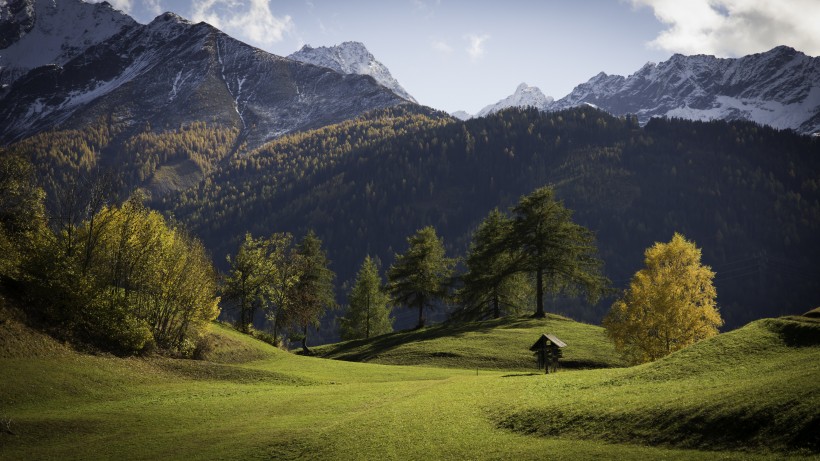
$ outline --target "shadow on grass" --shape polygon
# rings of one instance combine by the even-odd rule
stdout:
[[[324,358],[329,358],[359,362],[366,362],[386,352],[411,342],[422,342],[447,337],[458,337],[468,333],[485,333],[500,328],[508,328],[531,327],[535,323],[544,323],[548,321],[562,321],[566,318],[551,314],[544,319],[524,318],[520,317],[495,319],[476,322],[463,323],[459,322],[448,322],[420,329],[406,330],[387,334],[368,339],[353,340],[324,347],[317,351],[317,355]]]

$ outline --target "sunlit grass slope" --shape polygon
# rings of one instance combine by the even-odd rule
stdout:
[[[535,371],[535,360],[528,348],[544,333],[552,333],[567,343],[560,366],[568,369],[622,366],[622,362],[601,327],[573,321],[565,317],[550,314],[544,319],[535,319],[527,317],[507,318],[460,324],[442,324],[418,330],[396,332],[365,340],[350,341],[314,348],[314,352],[322,357],[353,361],[403,365],[420,365],[453,368]]]
[[[82,354],[28,329],[11,318],[0,321],[0,394],[0,460],[43,459],[333,459],[611,459],[723,459],[738,460],[810,458],[820,452],[810,444],[817,420],[819,347],[815,344],[814,324],[794,325],[795,320],[767,320],[690,348],[656,364],[635,367],[561,372],[545,376],[519,372],[358,363],[292,355],[217,324],[213,329],[217,348],[206,362],[156,358],[120,358]],[[749,423],[734,430],[716,428],[717,421],[732,422]],[[33,354],[18,348],[32,344]],[[759,442],[771,437],[770,446]]]
[[[496,415],[499,425],[521,433],[602,440],[617,442],[629,441],[680,447],[701,447],[763,451],[803,450],[816,453],[820,450],[820,320],[803,317],[758,320],[742,328],[704,341],[651,364],[603,373],[564,374],[561,379],[534,382],[523,390],[516,405],[505,408]]]

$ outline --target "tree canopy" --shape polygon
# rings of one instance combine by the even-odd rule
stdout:
[[[395,263],[390,267],[388,275],[388,290],[394,303],[418,309],[419,314],[417,328],[422,328],[425,324],[425,308],[433,305],[434,301],[446,298],[455,263],[454,259],[446,257],[443,243],[432,226],[428,226],[419,230],[412,236],[408,238],[409,249],[403,254],[396,255]]]
[[[474,233],[465,262],[467,271],[461,278],[463,285],[456,295],[462,306],[462,310],[456,314],[460,317],[471,318],[501,317],[502,313],[519,313],[531,303],[532,285],[530,277],[516,266],[516,252],[511,251],[508,241],[512,233],[512,220],[496,208],[490,212]]]
[[[296,248],[299,258],[298,277],[293,288],[296,300],[288,316],[296,327],[301,329],[301,339],[303,350],[309,352],[307,345],[308,326],[318,326],[320,320],[327,310],[336,308],[334,289],[335,274],[329,267],[330,261],[322,247],[322,242],[311,229],[298,244]]]
[[[385,293],[377,262],[368,255],[363,262],[348,296],[348,309],[341,321],[340,328],[341,338],[345,340],[356,339],[365,339],[393,331],[388,295]]]
[[[269,284],[272,270],[268,251],[268,244],[264,239],[252,237],[251,233],[246,233],[245,238],[234,258],[226,257],[230,265],[230,270],[223,283],[223,296],[230,301],[234,301],[239,312],[238,326],[241,331],[248,332],[249,327],[253,322],[255,312],[265,307],[270,294]]]
[[[601,273],[602,261],[598,258],[594,235],[588,229],[571,221],[572,212],[555,199],[552,187],[542,187],[523,197],[513,209],[513,217],[510,234],[507,243],[509,249],[516,254],[514,264],[517,269],[534,274],[536,285],[536,302],[535,317],[544,317],[544,290],[554,292],[564,291],[572,293],[583,291],[591,302],[595,302],[610,283]]]
[[[655,360],[703,339],[716,335],[723,322],[716,305],[716,291],[712,282],[715,274],[709,267],[701,264],[701,250],[677,232],[669,243],[656,243],[645,252],[645,267],[636,273],[624,295],[613,304],[603,322],[609,336],[614,342],[616,347],[631,363],[641,363]]]

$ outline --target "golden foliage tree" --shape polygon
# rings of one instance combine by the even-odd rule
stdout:
[[[645,251],[645,267],[635,274],[623,297],[615,302],[604,320],[604,327],[618,350],[632,363],[642,363],[655,360],[703,339],[716,335],[723,322],[716,305],[716,291],[713,284],[714,272],[707,266],[701,265],[701,250],[676,232],[669,243],[657,243]]]

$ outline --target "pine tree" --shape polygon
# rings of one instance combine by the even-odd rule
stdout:
[[[510,250],[517,253],[515,264],[519,270],[535,274],[536,290],[536,303],[535,318],[545,318],[544,303],[545,281],[549,283],[548,290],[554,292],[562,291],[573,293],[579,291],[585,292],[590,302],[595,302],[605,289],[609,282],[601,273],[602,262],[596,255],[597,251],[593,234],[587,229],[571,220],[571,211],[565,208],[562,203],[556,200],[552,187],[542,187],[523,197],[513,209],[512,233],[508,242]]]
[[[446,297],[455,261],[446,257],[442,240],[437,237],[435,230],[431,225],[421,229],[408,239],[409,248],[406,253],[398,255],[388,274],[388,290],[395,304],[399,304],[418,309],[419,315],[417,329],[425,326],[425,308]]]
[[[299,256],[299,275],[294,287],[294,292],[296,299],[289,316],[295,325],[302,330],[301,335],[302,348],[306,352],[310,352],[307,346],[307,335],[309,326],[317,326],[323,314],[328,310],[336,307],[334,291],[334,285],[335,273],[329,269],[330,262],[322,248],[322,242],[311,229],[297,246],[296,251]]]
[[[459,316],[466,318],[485,318],[491,315],[494,318],[499,318],[503,311],[509,313],[518,313],[530,299],[533,290],[531,281],[527,274],[519,271],[515,263],[515,254],[509,250],[507,243],[512,233],[512,220],[497,209],[493,209],[479,226],[473,235],[473,239],[465,263],[468,271],[462,276],[463,287],[459,291],[457,297],[463,306]],[[489,306],[491,310],[489,314],[484,310]]]
[[[645,251],[645,267],[636,273],[623,297],[615,302],[604,320],[608,335],[614,342],[617,349],[632,363],[641,363],[655,360],[703,339],[716,335],[723,322],[716,306],[716,291],[712,282],[715,274],[709,267],[701,264],[701,250],[677,232],[669,243],[657,243]]]
[[[368,338],[393,331],[392,322],[390,315],[389,298],[383,289],[382,282],[377,262],[368,255],[363,262],[348,296],[349,306],[347,311],[341,321],[341,336],[343,340]]]

